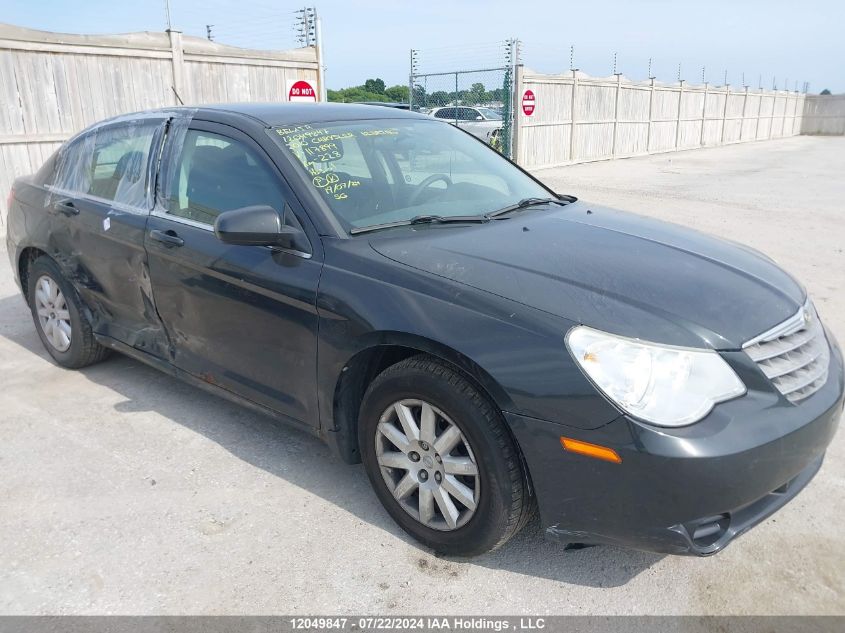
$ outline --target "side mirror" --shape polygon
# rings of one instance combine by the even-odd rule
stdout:
[[[236,245],[267,246],[276,246],[308,253],[311,248],[304,231],[298,226],[298,222],[294,225],[285,222],[285,217],[269,205],[255,205],[223,212],[217,217],[214,226],[214,234],[224,243]],[[291,213],[286,206],[285,213]]]
[[[484,120],[482,116],[481,115],[477,115],[475,118],[476,121],[480,121]]]

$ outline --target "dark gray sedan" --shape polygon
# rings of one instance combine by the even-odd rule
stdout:
[[[299,426],[325,439],[347,463],[363,462],[376,493],[393,519],[420,541],[442,553],[471,556],[504,544],[538,512],[548,534],[566,543],[607,543],[671,553],[710,555],[791,500],[818,471],[843,407],[843,356],[802,286],[763,254],[703,234],[560,196],[469,134],[434,118],[384,107],[252,104],[152,111],[105,121],[69,140],[35,175],[18,179],[10,195],[7,243],[14,271],[45,347],[59,365],[77,369],[119,351],[217,394]]]

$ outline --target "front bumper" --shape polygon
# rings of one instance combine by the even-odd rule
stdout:
[[[599,429],[584,430],[513,414],[505,414],[524,454],[547,534],[563,542],[610,544],[657,552],[706,556],[718,552],[732,540],[781,508],[810,481],[820,467],[827,447],[834,436],[843,410],[843,362],[840,350],[833,343],[829,379],[823,388],[795,406],[777,393],[743,352],[722,354],[748,386],[746,396],[718,405],[704,420],[684,428],[662,429],[642,423],[623,415]],[[562,450],[559,437],[564,436],[613,448],[623,460],[620,464],[602,461]]]

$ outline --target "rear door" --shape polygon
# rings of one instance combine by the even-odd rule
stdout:
[[[165,119],[148,117],[100,126],[86,133],[61,150],[57,159],[56,173],[47,202],[52,224],[51,237],[54,254],[69,274],[92,313],[95,332],[158,355],[164,354],[166,340],[152,301],[144,244],[145,228],[152,204],[153,158],[158,155]]]
[[[316,297],[322,259],[319,238],[280,173],[265,152],[252,138],[230,126],[194,120],[189,127],[168,139],[164,154],[160,196],[150,219],[146,239],[152,283],[157,309],[172,341],[171,361],[179,368],[294,419],[316,424],[316,344],[317,326]],[[263,203],[281,211],[288,208],[287,221],[298,222],[313,243],[310,254],[258,246],[227,245],[216,238],[212,225],[220,212]]]

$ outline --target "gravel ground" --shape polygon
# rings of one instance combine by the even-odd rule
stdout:
[[[390,520],[371,491],[362,468],[340,464],[319,441],[185,385],[129,359],[118,357],[80,372],[62,370],[48,360],[10,276],[6,254],[0,253],[0,516],[0,614],[241,614],[290,613],[541,614],[845,614],[845,537],[840,526],[845,512],[845,445],[840,431],[818,476],[795,501],[713,558],[666,557],[604,546],[568,552],[544,540],[535,524],[499,551],[470,561],[440,559],[411,541]],[[746,243],[768,253],[807,284],[822,316],[845,342],[845,138],[797,138],[539,171],[537,175],[561,192],[683,224]]]

